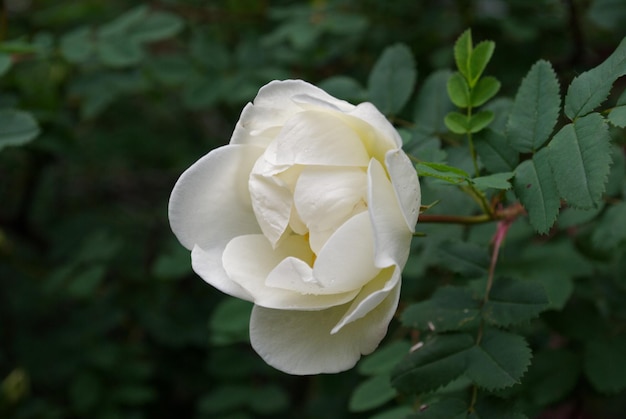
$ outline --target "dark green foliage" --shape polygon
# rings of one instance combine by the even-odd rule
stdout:
[[[576,417],[621,418],[626,410],[626,281],[625,156],[626,97],[622,84],[626,68],[626,9],[622,0],[563,1],[417,2],[413,0],[239,1],[214,2],[161,0],[152,2],[43,0],[4,2],[0,18],[0,417],[9,419],[122,418],[357,418],[394,419],[405,417],[445,419],[555,417],[567,412]],[[384,343],[351,371],[331,376],[289,377],[263,364],[247,343],[250,304],[224,296],[204,283],[191,269],[189,251],[178,244],[167,226],[167,200],[177,175],[211,149],[227,143],[243,106],[271,79],[303,78],[350,102],[373,101],[399,130],[421,178],[424,210],[404,273],[400,307]]]

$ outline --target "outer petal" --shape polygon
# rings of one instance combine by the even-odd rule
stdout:
[[[317,87],[301,80],[286,80],[282,81],[272,81],[260,89],[253,103],[246,106],[242,112],[231,141],[234,144],[268,144],[267,139],[276,134],[275,128],[281,126],[290,118],[304,108],[297,103],[311,101],[324,104],[333,109],[339,109],[346,111],[355,108],[351,104],[333,97]]]
[[[372,104],[368,102],[364,102],[355,107],[354,109],[348,113],[349,115],[365,121],[378,131],[382,136],[395,144],[395,148],[400,148],[402,145],[402,141],[400,136],[397,131],[385,116]]]
[[[260,229],[252,209],[248,189],[248,177],[255,162],[263,152],[263,148],[247,145],[229,145],[213,150],[195,163],[180,176],[172,192],[169,203],[169,218],[172,230],[182,244],[191,251],[196,244],[205,250],[215,246],[222,246],[232,238],[244,234],[259,233]]]
[[[365,316],[374,309],[394,290],[400,287],[401,269],[396,266],[383,269],[379,275],[362,288],[360,292],[351,303],[350,307],[339,322],[332,328],[332,333],[336,333],[348,324],[357,320]]]
[[[399,296],[399,285],[373,310],[364,317],[345,326],[335,334],[331,334],[331,329],[337,324],[347,308],[347,304],[319,311],[296,311],[274,310],[255,306],[252,312],[250,326],[251,345],[269,365],[288,373],[298,375],[341,372],[353,367],[361,356],[373,352],[386,333],[389,324],[395,312]]]
[[[413,235],[408,227],[395,194],[393,187],[380,163],[376,160],[372,159],[368,168],[369,184],[368,198],[371,221],[374,231],[375,253],[375,265],[381,268],[396,265],[403,268],[409,254],[410,242]]]
[[[421,194],[420,185],[415,168],[405,153],[401,150],[392,150],[387,153],[385,157],[385,161],[397,199],[408,227],[413,232],[419,215],[419,211],[421,203]]]
[[[203,280],[217,289],[229,295],[249,301],[253,301],[253,297],[242,287],[231,279],[223,268],[222,259],[225,244],[212,247],[207,250],[202,249],[198,246],[194,247],[191,254],[192,266],[194,270]]]
[[[236,236],[226,247],[222,260],[224,269],[230,278],[246,290],[256,304],[264,307],[282,309],[317,310],[346,303],[355,297],[359,289],[327,295],[312,295],[277,287],[270,286],[265,282],[272,271],[279,266],[284,269],[280,262],[290,261],[294,258],[302,260],[312,259],[313,255],[304,239],[299,236],[289,236],[274,250],[265,236],[261,235]],[[303,263],[296,263],[293,267],[302,278],[302,282],[312,281],[312,275],[309,268],[308,273]],[[284,286],[286,280],[279,285]]]

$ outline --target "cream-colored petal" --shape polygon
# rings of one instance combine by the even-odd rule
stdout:
[[[357,118],[366,122],[376,130],[381,136],[381,137],[392,143],[388,146],[392,148],[400,148],[402,145],[402,140],[396,129],[393,126],[381,112],[372,104],[368,102],[364,102],[355,107],[352,111],[348,112],[348,115]]]
[[[415,168],[406,154],[401,150],[392,150],[387,153],[385,157],[385,162],[389,173],[396,197],[402,211],[405,220],[411,232],[415,231],[415,225],[418,219],[421,202],[421,194],[420,185]]]
[[[313,259],[313,254],[308,247],[308,243],[300,236],[293,235],[285,238],[277,248],[273,249],[269,241],[262,235],[249,235],[234,238],[225,248],[222,259],[224,269],[229,278],[241,286],[252,298],[255,304],[269,308],[311,310],[316,310],[342,304],[353,299],[359,290],[351,290],[330,295],[308,295],[281,288],[269,286],[266,282],[270,273],[286,259],[291,257],[305,261]]]
[[[335,373],[347,370],[353,367],[361,356],[373,352],[385,335],[398,303],[399,287],[396,287],[379,305],[365,316],[344,326],[337,332],[331,335],[331,330],[340,320],[348,307],[348,304],[318,311],[300,311],[276,310],[255,306],[252,312],[250,324],[250,337],[253,348],[271,366],[287,373],[297,375],[305,375],[325,373]]]
[[[313,271],[315,277],[323,287],[334,292],[344,292],[359,289],[377,275],[380,270],[374,264],[374,240],[371,223],[368,212],[362,212],[349,219],[328,239],[315,260]]]
[[[332,333],[336,333],[348,324],[357,320],[365,316],[371,311],[375,309],[394,289],[400,287],[401,277],[401,269],[395,266],[392,266],[381,271],[377,277],[364,286],[354,300],[352,301],[350,306],[340,321],[332,328]]]
[[[197,161],[181,175],[173,189],[169,202],[168,212],[171,228],[181,243],[190,250],[196,245],[206,250],[216,246],[223,246],[225,242],[238,235],[261,232],[253,212],[248,190],[248,177],[255,162],[263,152],[263,148],[247,145],[230,145],[215,149]]]
[[[268,162],[277,166],[288,166],[296,164],[309,165],[344,166],[357,166],[366,167],[369,161],[369,156],[362,142],[356,132],[339,117],[332,113],[324,111],[303,111],[290,118],[285,124],[279,135],[268,147],[264,156]]]
[[[341,225],[348,219],[358,213],[366,210],[367,188],[367,175],[363,169],[352,167],[329,167],[311,166],[304,169],[297,181],[294,193],[294,202],[296,209],[302,220],[306,225],[311,235],[311,246],[314,252],[318,253],[328,237]]]
[[[369,212],[374,233],[375,253],[375,263],[377,267],[382,268],[396,265],[402,268],[408,257],[412,232],[408,227],[395,194],[394,189],[381,164],[373,158],[368,169],[369,183],[368,201],[369,205]]]
[[[214,246],[205,250],[196,245],[192,250],[191,257],[193,270],[206,282],[221,291],[232,296],[249,301],[253,301],[252,296],[243,288],[229,277],[223,267],[222,258],[226,242],[221,246]]]
[[[262,231],[272,244],[275,247],[283,236],[289,224],[293,202],[292,193],[289,186],[278,176],[280,169],[269,163],[261,156],[257,161],[249,178],[249,193],[253,210],[257,221]]]
[[[272,81],[260,89],[252,104],[248,104],[242,112],[231,141],[234,144],[259,144],[267,146],[269,139],[277,134],[276,127],[282,127],[292,116],[306,108],[299,104],[311,101],[332,109],[351,110],[354,106],[346,102],[333,97],[317,87],[301,80],[285,80],[283,81]]]

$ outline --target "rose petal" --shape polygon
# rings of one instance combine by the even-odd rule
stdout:
[[[319,253],[314,265],[313,274],[323,287],[334,292],[344,292],[359,289],[378,274],[379,270],[374,264],[374,239],[371,223],[368,212],[362,212],[349,219],[330,237]]]
[[[260,229],[253,212],[248,190],[248,176],[256,160],[263,153],[263,148],[247,145],[231,145],[215,149],[200,159],[182,174],[175,185],[170,198],[168,212],[172,230],[183,246],[191,250],[197,245],[206,250],[216,246],[222,246],[232,238],[242,234],[259,233]]]
[[[415,168],[406,154],[401,150],[392,150],[387,153],[385,157],[385,161],[391,180],[398,203],[399,202],[405,221],[411,232],[415,232],[415,227],[419,214],[419,210],[421,203],[421,194],[420,185]]]
[[[319,311],[303,311],[273,310],[257,306],[253,308],[250,324],[250,337],[252,346],[267,363],[275,368],[291,374],[300,375],[341,372],[353,367],[361,356],[373,352],[385,335],[390,321],[395,313],[399,296],[399,287],[395,287],[382,303],[364,317],[348,324],[336,333],[331,335],[331,330],[342,317],[348,305],[344,305]]]
[[[225,248],[222,259],[223,266],[229,278],[237,283],[251,295],[255,304],[269,308],[290,309],[315,310],[342,304],[354,298],[358,292],[358,289],[331,295],[309,295],[280,288],[268,286],[266,281],[271,272],[287,258],[292,257],[303,260],[313,260],[313,254],[304,238],[296,235],[289,236],[274,250],[269,241],[262,235],[248,235],[234,238]]]
[[[375,256],[375,265],[380,268],[396,265],[403,268],[408,256],[412,232],[407,226],[404,216],[401,210],[392,185],[388,178],[381,164],[373,158],[368,169],[369,183],[368,199],[369,205],[369,212],[374,232]]]
[[[273,138],[278,133],[275,127],[282,127],[287,120],[305,108],[297,105],[311,101],[331,109],[352,110],[354,106],[346,102],[333,97],[317,87],[301,80],[289,80],[279,81],[275,80],[269,83],[261,88],[252,104],[248,104],[243,110],[231,140],[231,144],[257,144],[267,146],[269,138]]]
[[[269,145],[264,155],[265,160],[277,166],[290,166],[295,164],[310,165],[349,166],[368,166],[369,156],[357,133],[338,116],[339,114],[322,111],[304,111],[295,115],[287,121],[277,138]]]
[[[378,306],[396,287],[400,288],[401,269],[396,266],[382,269],[378,276],[364,286],[359,293],[351,303],[350,307],[338,323],[332,329],[331,333],[336,333],[348,324],[357,320],[363,317]]]
[[[229,277],[223,267],[222,260],[223,251],[226,243],[221,246],[214,246],[207,250],[202,249],[198,246],[194,246],[191,253],[192,265],[193,270],[206,282],[221,291],[232,296],[249,301],[253,301],[252,296],[243,288]]]
[[[364,170],[360,168],[328,167],[317,167],[306,167],[300,175],[295,186],[294,197],[294,203],[300,217],[307,227],[311,238],[311,247],[315,253],[318,253],[328,237],[342,224],[352,216],[366,209],[367,189],[367,176]]]
[[[366,122],[379,132],[381,138],[386,139],[383,141],[387,142],[391,141],[390,148],[400,148],[402,145],[402,140],[397,131],[385,116],[372,104],[368,102],[365,102],[360,104],[347,114]]]
[[[273,165],[267,162],[264,158],[259,158],[256,163],[249,178],[249,191],[252,207],[258,223],[262,231],[272,244],[275,247],[285,232],[289,224],[293,202],[292,192],[290,186],[285,183],[278,175],[280,169]]]

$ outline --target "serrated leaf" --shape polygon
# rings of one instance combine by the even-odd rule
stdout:
[[[535,154],[531,160],[527,160],[521,163],[515,170],[515,176],[513,183],[515,193],[524,207],[527,211],[529,215],[529,221],[538,233],[543,234],[548,232],[556,220],[560,206],[560,201],[551,169],[549,164],[546,150],[541,150],[539,153]]]
[[[385,375],[381,375],[372,377],[360,383],[355,389],[351,395],[348,407],[351,412],[359,412],[369,410],[381,406],[394,398],[397,394],[396,390],[391,385],[389,376]]]
[[[591,237],[592,242],[595,247],[601,249],[611,249],[615,247],[626,240],[626,203],[621,202],[609,207],[603,215],[597,226],[593,231]]]
[[[392,385],[401,392],[409,394],[419,393],[434,390],[450,382],[465,372],[466,368],[466,358],[468,350],[474,346],[474,338],[468,334],[448,334],[446,335],[438,335],[427,341],[419,348],[407,356],[394,370],[392,374]]]
[[[433,403],[422,406],[418,412],[408,417],[410,418],[423,419],[465,419],[467,415],[468,407],[465,401],[458,399],[443,399]]]
[[[415,411],[409,406],[405,405],[401,405],[390,409],[384,410],[381,412],[369,417],[369,419],[405,419]]]
[[[477,133],[473,139],[475,147],[482,163],[489,172],[494,173],[511,171],[517,166],[519,159],[518,152],[511,147],[506,140],[503,134],[497,132],[489,128]]]
[[[325,79],[318,83],[318,86],[325,91],[334,96],[346,100],[362,101],[366,98],[367,94],[365,90],[356,79],[346,76],[335,76]]]
[[[365,357],[358,365],[358,372],[364,375],[379,375],[388,373],[398,364],[398,360],[405,356],[409,352],[410,346],[409,342],[403,341],[394,341],[378,349],[373,353]]]
[[[368,79],[368,91],[371,102],[378,107],[378,109],[386,115],[398,113],[404,106],[411,95],[417,78],[417,72],[414,59],[411,51],[405,44],[395,44],[385,49],[373,68]]]
[[[439,332],[456,331],[466,329],[469,327],[476,326],[480,313],[479,308],[479,304],[473,297],[471,291],[458,287],[446,287],[437,289],[430,299],[425,301],[413,304],[406,308],[401,316],[402,324],[408,327],[421,330],[431,330]]]
[[[482,190],[491,189],[507,190],[511,188],[511,185],[509,181],[514,175],[514,172],[503,172],[471,179],[472,184],[478,189]]]
[[[470,102],[470,90],[466,80],[461,74],[457,72],[451,75],[447,83],[447,91],[450,99],[455,105],[459,107],[464,108],[468,107]]]
[[[606,100],[613,84],[618,78],[626,74],[626,39],[623,39],[614,52],[602,63],[596,67],[580,75],[573,80],[568,89],[565,99],[565,114],[572,120],[590,113]]]
[[[565,126],[556,134],[548,146],[549,160],[560,196],[567,201],[569,205],[580,208],[591,208],[597,205],[603,194],[610,168],[611,159],[610,138],[607,125],[599,114],[593,113],[577,119],[572,123]]]
[[[615,105],[611,110],[607,117],[608,120],[614,125],[621,128],[626,128],[626,90],[622,92]]]
[[[439,255],[442,265],[451,270],[467,277],[477,277],[483,275],[487,272],[487,268],[489,264],[489,256],[486,247],[484,247],[472,242],[465,242],[453,240],[448,240],[442,242],[439,246]]]
[[[469,122],[467,116],[458,112],[454,111],[449,113],[444,117],[444,122],[447,128],[452,132],[458,134],[464,134],[470,132]]]
[[[468,124],[468,128],[470,133],[476,133],[482,130],[488,126],[492,122],[494,118],[494,113],[489,110],[482,110],[477,113],[472,115],[469,119]]]
[[[539,313],[547,308],[549,302],[544,288],[539,281],[515,280],[507,278],[496,278],[490,292],[488,301],[484,304],[482,312],[483,318],[490,323],[499,326],[507,327],[514,324],[518,324],[529,320],[538,316]]]
[[[560,99],[558,79],[550,63],[541,59],[533,65],[519,87],[509,118],[507,126],[507,138],[513,148],[524,153],[537,151],[548,139],[556,124],[560,109]]]
[[[417,130],[423,133],[432,134],[440,133],[445,131],[446,127],[443,120],[446,114],[453,109],[453,105],[450,100],[446,92],[447,81],[452,73],[447,70],[439,70],[429,75],[423,83],[417,95],[414,110],[413,117]]]
[[[247,341],[249,337],[248,329],[250,316],[252,308],[252,304],[247,301],[232,298],[228,298],[221,301],[212,314],[210,319],[209,326],[211,333],[210,338],[212,343],[216,345],[225,345],[237,342]]]
[[[471,80],[470,65],[470,58],[472,53],[473,47],[472,37],[470,28],[468,29],[456,40],[454,48],[454,56],[457,67],[459,71],[467,80]]]
[[[0,150],[8,146],[16,146],[25,144],[37,137],[40,131],[37,121],[33,118],[31,114],[26,112],[9,109],[2,109],[0,112]]]
[[[500,90],[501,84],[496,78],[491,76],[488,76],[480,79],[474,88],[471,93],[471,98],[470,102],[472,107],[477,107],[482,105],[495,96],[498,92]]]
[[[468,363],[467,374],[478,386],[491,391],[508,387],[518,383],[530,364],[531,352],[525,339],[521,336],[495,329],[485,329],[480,345],[472,347],[468,354]]]
[[[609,339],[601,339],[589,340],[585,347],[583,363],[584,371],[589,380],[596,390],[603,393],[615,393],[626,389],[626,355],[626,335],[622,334]]]
[[[474,87],[484,71],[493,54],[495,47],[495,43],[492,41],[482,41],[476,45],[471,53],[469,65],[469,70],[470,76],[469,80],[470,87]]]
[[[461,169],[441,163],[427,162],[420,162],[415,165],[418,175],[418,176],[433,177],[452,183],[456,184],[461,182],[465,179],[469,177],[469,174]]]

